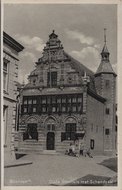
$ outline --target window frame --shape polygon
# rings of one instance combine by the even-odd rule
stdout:
[[[75,140],[75,137],[77,129],[76,123],[66,123],[65,126],[65,140],[71,140],[69,141]]]
[[[110,108],[106,108],[105,111],[106,115],[110,115]]]
[[[26,107],[26,106],[29,107],[29,106],[36,107],[37,111],[38,114],[45,113],[43,114],[48,114],[49,112],[53,113],[52,112],[57,114],[64,113],[72,114],[73,113],[81,114],[83,110],[83,100],[82,103],[80,103],[78,102],[77,98],[79,95],[82,99],[83,97],[83,95],[82,94],[76,95],[78,94],[66,94],[68,95],[62,94],[64,95],[46,95],[28,96],[24,96],[23,99],[23,106]],[[76,103],[72,102],[73,97],[74,98],[76,98]],[[70,101],[67,100],[70,98]],[[55,107],[55,110],[52,108]],[[50,106],[50,111],[49,109]],[[74,109],[72,108],[75,107]],[[44,107],[46,108],[43,108]],[[29,112],[29,109],[28,110]]]
[[[50,87],[57,87],[57,75],[58,75],[57,71],[50,71],[52,72],[47,72],[47,86]],[[51,76],[50,77],[50,75],[51,75]],[[50,82],[50,80],[51,80],[51,81]]]
[[[90,139],[90,148],[93,150],[95,147],[95,140],[94,139]]]
[[[3,60],[3,90],[7,92],[8,90],[9,74],[9,63],[11,62],[4,57]],[[6,70],[4,66],[4,65],[6,64]]]
[[[105,130],[105,135],[108,135],[106,136],[110,135],[110,130],[111,129],[107,128]]]

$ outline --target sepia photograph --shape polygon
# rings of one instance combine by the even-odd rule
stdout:
[[[117,4],[76,4],[72,3],[50,4],[35,3],[31,4],[27,3],[3,3],[3,70],[3,131],[3,162],[4,172],[3,181],[5,187],[14,186],[53,186],[76,186],[105,186],[118,187],[118,120],[117,75]]]

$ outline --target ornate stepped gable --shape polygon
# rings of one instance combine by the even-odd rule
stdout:
[[[53,62],[58,61],[66,61],[68,57],[66,56],[64,52],[63,47],[60,40],[58,39],[58,35],[55,34],[54,29],[53,32],[49,35],[49,39],[46,44],[46,45],[43,50],[43,56],[37,60],[39,61],[35,63],[37,64],[37,65],[42,63],[46,63],[50,61],[50,62],[53,61]]]
[[[74,71],[74,72],[78,73],[78,74],[81,79],[81,84],[82,82],[82,76],[84,76],[85,71],[87,76],[88,75],[90,78],[89,89],[96,93],[96,91],[94,81],[94,73],[89,69],[81,63],[69,55],[64,51],[63,45],[62,45],[60,40],[58,39],[58,35],[56,35],[54,29],[53,32],[49,35],[49,39],[46,44],[46,45],[43,50],[42,57],[38,59],[37,63],[36,61],[37,68],[33,71],[30,73],[29,78],[33,77],[34,78],[38,77],[38,75],[41,75],[41,71],[40,70],[42,69],[41,66],[47,64],[49,64],[49,62],[53,62],[57,64],[59,63],[57,62],[63,62],[65,64],[69,63],[71,67]],[[36,83],[34,87],[33,84],[29,83],[23,88],[36,88]]]
[[[72,68],[73,69],[75,69],[77,73],[78,72],[81,76],[83,76],[85,71],[89,76],[93,78],[94,74],[91,70],[86,67],[64,51],[63,45],[62,45],[60,40],[58,39],[58,35],[55,34],[53,29],[53,33],[49,35],[49,39],[45,46],[43,52],[43,56],[37,60],[39,61],[35,63],[38,64],[36,65],[43,63],[45,63],[51,61],[55,62],[56,60],[56,62],[61,61],[69,61]]]

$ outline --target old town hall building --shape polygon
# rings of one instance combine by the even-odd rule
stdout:
[[[44,47],[42,56],[36,63],[36,69],[31,72],[29,76],[29,83],[20,91],[20,102],[21,106],[19,119],[18,140],[17,150],[20,152],[33,152],[37,153],[50,152],[64,153],[69,146],[71,142],[78,141],[82,141],[92,150],[93,154],[113,154],[116,150],[116,124],[115,120],[116,110],[116,75],[112,68],[109,58],[109,52],[105,43],[101,53],[101,62],[95,74],[89,69],[66,53],[61,42],[55,32],[53,31],[50,35],[45,47]]]

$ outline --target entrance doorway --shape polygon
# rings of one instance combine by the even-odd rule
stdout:
[[[48,132],[47,135],[47,150],[54,150],[55,148],[55,136],[54,132]]]

